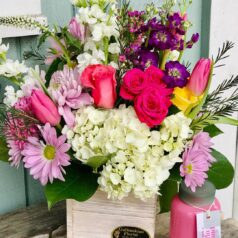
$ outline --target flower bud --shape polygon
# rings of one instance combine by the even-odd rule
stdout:
[[[187,86],[190,91],[196,96],[201,96],[204,92],[206,90],[209,79],[211,68],[212,62],[210,59],[206,59],[202,58],[197,63],[191,75],[189,82]]]
[[[53,126],[55,126],[60,123],[60,120],[61,118],[58,112],[58,110],[56,106],[51,99],[40,90],[33,90],[32,93],[31,97],[32,103],[32,108],[33,112],[38,120],[43,123],[46,124],[47,122],[51,124]]]

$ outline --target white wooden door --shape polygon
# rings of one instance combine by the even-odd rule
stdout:
[[[215,74],[212,87],[215,88],[223,80],[229,78],[233,75],[238,75],[238,26],[238,0],[212,0],[211,11],[210,41],[210,55],[216,55],[219,47],[227,40],[231,41],[235,43],[235,47],[230,53],[230,57],[223,62],[227,65],[215,70]],[[225,155],[227,156],[234,166],[236,162],[237,134],[237,128],[230,126],[222,126],[220,127],[224,132],[224,134],[219,136],[215,139],[215,147]],[[225,217],[234,217],[238,218],[238,176],[235,181],[229,188],[217,192],[218,196],[222,204],[223,210],[225,214]],[[234,114],[234,117],[237,118],[237,114]],[[237,184],[235,190],[235,183]]]

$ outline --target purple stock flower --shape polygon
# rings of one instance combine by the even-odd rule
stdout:
[[[186,48],[192,48],[194,44],[198,42],[200,35],[199,37],[199,33],[195,33],[197,34],[193,34],[191,38],[191,40],[186,43]]]
[[[170,88],[178,87],[182,88],[183,87],[188,83],[188,79],[190,75],[190,73],[188,72],[186,67],[178,62],[179,61],[170,61],[166,64],[165,69],[165,75],[163,79],[164,83]]]
[[[140,55],[140,57],[139,62],[140,60],[139,67],[137,67],[141,69],[144,70],[150,66],[153,66],[158,67],[159,59],[158,53],[149,51],[147,50],[142,50],[139,55]]]
[[[158,49],[159,50],[173,49],[176,46],[177,42],[176,38],[173,35],[167,28],[163,28],[165,29],[161,29],[158,31],[153,31],[150,37],[149,41],[149,45]]]
[[[128,11],[128,16],[131,17],[140,17],[144,15],[145,13],[145,11]]]
[[[168,16],[168,25],[171,30],[175,30],[177,34],[184,35],[186,32],[184,26],[184,20],[180,15],[179,13],[175,13],[172,15]]]

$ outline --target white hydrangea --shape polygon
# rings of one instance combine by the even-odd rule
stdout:
[[[6,44],[2,44],[2,40],[0,37],[0,55],[5,55],[9,49],[9,44],[5,45]]]
[[[24,96],[22,91],[20,90],[15,91],[14,87],[12,86],[7,86],[6,85],[5,90],[3,103],[9,107],[11,107],[15,105],[15,104],[18,100],[20,98]]]
[[[10,59],[7,59],[6,61],[1,64],[0,65],[0,75],[5,76],[10,78],[11,77],[17,77],[22,75],[23,74],[27,73],[28,69],[25,65],[23,61],[21,64],[18,60],[14,61]]]
[[[99,177],[98,181],[101,190],[107,192],[109,198],[116,199],[121,199],[127,196],[131,191],[137,197],[143,200],[149,198],[158,193],[160,185],[169,177],[169,170],[173,167],[175,163],[181,161],[180,155],[192,133],[189,127],[191,120],[187,118],[181,113],[166,118],[161,126],[161,131],[150,131],[150,128],[145,124],[140,122],[135,112],[133,107],[126,108],[123,104],[119,109],[105,110],[96,109],[93,107],[86,107],[78,110],[76,114],[76,126],[72,129],[65,127],[62,132],[67,135],[68,140],[71,144],[72,148],[75,152],[75,157],[84,163],[92,156],[99,156],[112,155],[112,158],[104,165]]]

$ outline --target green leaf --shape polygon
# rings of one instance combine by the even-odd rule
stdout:
[[[203,131],[206,132],[208,132],[210,136],[211,137],[215,137],[221,134],[223,134],[223,130],[222,132],[217,126],[213,125],[208,125],[210,126],[205,127]]]
[[[50,183],[45,186],[45,193],[48,203],[48,207],[51,208],[55,204],[60,201],[67,199],[74,199],[81,202],[88,200],[96,191],[98,187],[97,178],[98,180],[98,175],[93,173],[88,167],[80,165],[74,163],[65,169],[66,170],[65,181],[55,180],[51,185]]]
[[[0,160],[4,162],[9,162],[9,153],[8,155],[9,150],[5,141],[1,139],[0,140]]]
[[[178,182],[173,180],[170,180],[170,178],[167,180],[161,185],[160,190],[161,196],[159,197],[160,207],[160,213],[165,213],[170,211],[172,201],[174,197],[178,192]]]
[[[46,87],[48,87],[52,76],[58,69],[61,62],[61,59],[60,58],[56,58],[50,66],[47,72],[45,77],[46,81]]]
[[[62,31],[64,38],[68,45],[71,46],[75,47],[79,50],[83,49],[82,48],[82,45],[79,39],[75,38],[71,33],[70,34],[67,28],[63,28]]]
[[[217,124],[226,124],[236,126],[238,126],[238,120],[232,118],[219,116],[217,117],[218,119]]]
[[[87,164],[89,166],[93,168],[94,169],[96,169],[100,167],[105,164],[108,160],[110,160],[112,156],[111,155],[109,156],[95,156],[88,159]]]
[[[218,189],[222,189],[227,187],[232,183],[234,176],[234,169],[233,167],[227,158],[222,154],[214,149],[213,148],[212,155],[216,160],[215,164],[214,162],[208,173],[208,180],[212,182],[216,187]]]

